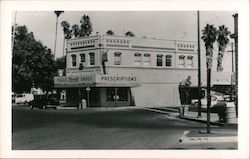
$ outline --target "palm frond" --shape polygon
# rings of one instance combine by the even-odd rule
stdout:
[[[64,11],[63,11],[54,11],[54,12],[58,18],[63,12],[64,14]]]

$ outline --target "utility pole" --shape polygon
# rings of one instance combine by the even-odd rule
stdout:
[[[232,41],[231,46],[231,51],[227,51],[230,52],[231,52],[232,56],[232,69],[231,82],[230,98],[230,101],[232,101],[233,87],[233,83],[234,69],[234,55],[233,57],[234,51],[234,44]]]
[[[235,14],[233,15],[234,19],[234,34],[230,35],[230,37],[234,39],[235,43],[235,98],[236,112],[236,116],[238,119],[238,14]]]
[[[232,41],[231,46],[231,51],[227,51],[230,52],[231,52],[232,56],[232,73],[234,73],[234,59],[233,55],[234,53],[234,43]]]
[[[198,25],[197,23],[198,40],[198,116],[197,116],[198,118],[201,117],[201,65],[200,63],[201,61],[200,57],[201,59],[200,50],[200,20],[199,11],[197,11],[197,21]]]

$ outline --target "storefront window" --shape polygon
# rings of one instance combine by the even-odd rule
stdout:
[[[90,59],[90,65],[95,65],[95,54],[93,53],[89,53]]]
[[[121,101],[128,101],[128,89],[126,88],[117,88],[117,95],[118,99],[116,100]]]
[[[117,88],[117,95],[115,95],[115,88],[109,88],[105,89],[107,90],[107,101],[116,101],[114,100],[121,101],[128,101],[128,88]]]
[[[121,53],[117,52],[115,53],[114,54],[114,65],[121,65]]]
[[[72,67],[76,67],[76,55],[71,55],[72,61]]]
[[[106,91],[107,89],[106,95],[107,93],[106,98],[107,96],[107,101],[115,101],[114,97],[115,95],[115,89],[113,88],[107,88]]]
[[[170,55],[166,55],[166,59],[165,63],[166,61],[166,66],[169,67],[172,65],[172,56]]]
[[[158,54],[157,57],[157,66],[162,66],[163,61],[162,63],[163,60],[162,57],[164,56],[160,54]]]

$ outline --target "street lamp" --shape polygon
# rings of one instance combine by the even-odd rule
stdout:
[[[234,19],[234,34],[230,35],[230,37],[234,39],[235,43],[235,97],[236,113],[237,118],[238,116],[238,14],[235,14],[233,15]]]

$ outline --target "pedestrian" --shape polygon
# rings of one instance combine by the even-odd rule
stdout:
[[[182,108],[179,109],[181,109],[180,112],[180,116],[184,116],[185,110],[185,108],[188,108],[188,103],[189,105],[191,101],[190,94],[190,87],[192,83],[191,81],[191,77],[190,75],[187,77],[188,78],[179,83],[179,89],[181,104]]]

